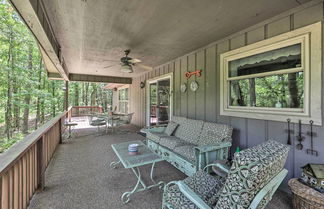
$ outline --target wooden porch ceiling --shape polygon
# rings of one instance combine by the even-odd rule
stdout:
[[[49,73],[59,73],[64,80],[69,80],[69,74],[80,74],[124,78],[136,77],[147,72],[139,67],[134,67],[134,73],[121,73],[119,62],[124,50],[128,48],[132,50],[130,57],[141,59],[143,64],[154,67],[222,38],[228,35],[255,24],[275,15],[304,3],[310,0],[271,0],[250,0],[244,1],[244,5],[239,5],[241,1],[233,0],[221,0],[217,1],[209,0],[182,0],[178,1],[170,0],[163,1],[137,0],[130,1],[126,0],[115,1],[97,0],[71,0],[67,1],[39,0],[22,1],[18,0],[10,0],[32,31],[38,41]]]

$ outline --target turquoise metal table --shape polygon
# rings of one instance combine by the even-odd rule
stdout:
[[[131,169],[137,178],[137,182],[134,188],[130,191],[123,193],[121,199],[124,203],[128,203],[130,200],[130,196],[134,193],[147,190],[153,187],[157,187],[161,188],[166,184],[162,181],[156,182],[153,178],[153,174],[155,163],[162,161],[164,160],[161,157],[152,152],[142,141],[131,141],[127,142],[115,144],[112,144],[111,146],[117,156],[118,156],[119,160],[118,162],[112,162],[109,167],[116,168],[118,164],[122,164],[124,168],[128,169],[129,168]],[[152,164],[150,173],[150,177],[153,183],[153,184],[147,186],[144,182],[140,171],[140,167],[144,165],[149,165],[147,164]],[[128,148],[129,144],[139,144],[138,149],[138,155],[128,155]]]

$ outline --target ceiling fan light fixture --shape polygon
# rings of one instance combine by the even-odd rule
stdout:
[[[123,64],[122,66],[121,64],[121,71],[125,73],[132,73],[133,71],[132,66],[127,64]]]

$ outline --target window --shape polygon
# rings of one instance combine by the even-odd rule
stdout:
[[[225,115],[269,120],[286,121],[289,117],[293,122],[297,122],[300,118],[304,124],[312,120],[319,125],[321,125],[321,100],[320,96],[321,92],[321,39],[320,22],[306,27],[244,47],[231,51],[225,53],[221,55],[221,86],[220,111],[221,115]]]
[[[119,90],[118,91],[118,102],[119,100],[118,107],[118,111],[122,113],[126,113],[127,115],[128,111],[128,105],[129,101],[128,88],[124,88]]]

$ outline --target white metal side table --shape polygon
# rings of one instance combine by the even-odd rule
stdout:
[[[155,163],[162,161],[164,160],[161,157],[152,152],[142,141],[130,141],[128,142],[120,143],[111,145],[113,149],[119,160],[118,162],[112,162],[109,167],[116,168],[118,164],[122,164],[125,169],[130,168],[133,172],[137,178],[137,182],[134,188],[130,191],[125,192],[121,197],[122,202],[127,204],[130,200],[130,196],[135,193],[147,190],[153,187],[158,187],[162,189],[166,182],[161,181],[157,182],[153,179],[153,175]],[[152,163],[150,174],[150,179],[154,183],[150,185],[146,185],[143,180],[140,170],[140,166],[147,165]],[[129,144],[139,144],[138,149],[138,155],[128,155],[128,148]]]

